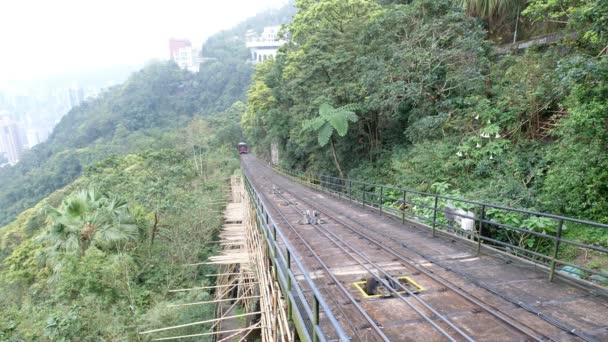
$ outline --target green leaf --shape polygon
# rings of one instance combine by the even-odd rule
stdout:
[[[326,145],[329,141],[334,130],[333,126],[328,123],[327,123],[319,130],[318,137],[318,141],[320,146],[322,147]]]
[[[327,103],[322,103],[319,109],[319,113],[321,117],[328,118],[334,110],[334,109],[331,105]]]
[[[362,111],[362,107],[361,105],[356,103],[351,103],[353,104],[348,104],[338,108],[336,109],[342,111],[354,112],[358,111]]]
[[[336,112],[327,118],[329,122],[337,132],[340,136],[345,136],[348,130],[348,122],[346,117],[343,112]]]
[[[306,130],[311,130],[316,131],[320,129],[326,121],[323,117],[318,117],[313,119],[307,120],[303,123],[303,129]]]
[[[358,116],[353,112],[351,111],[347,111],[345,112],[347,120],[353,122],[357,122],[358,120]]]

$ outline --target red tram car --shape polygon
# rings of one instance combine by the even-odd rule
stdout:
[[[242,142],[241,142],[236,146],[238,146],[239,154],[247,154],[248,152],[248,145],[246,143]]]

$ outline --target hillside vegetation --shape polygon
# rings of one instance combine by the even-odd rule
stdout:
[[[420,0],[410,1],[334,0],[319,1],[297,0],[298,13],[284,31],[292,38],[276,58],[258,65],[248,92],[248,106],[241,122],[245,135],[258,154],[270,160],[271,144],[277,144],[282,167],[337,176],[460,198],[608,223],[608,2],[599,0],[531,1]],[[608,258],[605,253],[597,253],[570,246],[559,251],[559,258],[608,275]],[[550,256],[554,245],[532,235],[497,231],[489,231],[490,238]],[[608,249],[608,230],[567,223],[563,235],[567,239]],[[514,212],[489,217],[499,222],[550,235],[556,234],[558,221],[528,219]],[[563,38],[551,44],[541,44],[521,50],[497,49],[502,43],[547,34]],[[608,278],[597,275],[597,280],[607,285]]]
[[[214,278],[206,275],[217,272],[209,266],[183,267],[187,264],[203,261],[216,252],[216,233],[221,225],[229,178],[239,166],[234,145],[243,139],[238,121],[246,108],[243,103],[253,70],[244,43],[244,33],[251,28],[259,32],[266,26],[288,21],[293,6],[257,15],[234,28],[211,37],[205,45],[205,56],[209,57],[197,75],[182,71],[174,63],[156,62],[133,74],[124,84],[114,87],[95,100],[73,109],[59,123],[49,140],[28,152],[17,166],[0,169],[0,226],[0,249],[0,341],[126,341],[149,340],[150,336],[138,335],[141,331],[214,317],[213,306],[170,308],[166,305],[208,300],[214,296],[210,290],[174,293],[168,290],[214,285]],[[210,325],[181,329],[183,333],[207,331]]]
[[[192,146],[208,147],[200,137],[210,133],[211,128],[197,120],[188,127],[165,137],[174,147],[110,158],[87,169],[84,175],[63,190],[48,197],[38,206],[23,213],[15,221],[4,228],[0,237],[2,263],[0,278],[0,341],[58,340],[65,341],[140,340],[137,332],[149,328],[190,322],[201,316],[214,316],[211,307],[168,309],[167,304],[211,299],[211,295],[206,291],[172,294],[167,291],[175,288],[210,285],[214,279],[203,276],[211,271],[205,267],[183,267],[184,264],[197,262],[214,252],[213,239],[222,222],[221,213],[226,178],[239,166],[233,151],[216,145],[198,163],[192,156]],[[190,141],[181,137],[197,137]]]
[[[525,1],[422,0],[295,0],[296,13],[284,32],[289,42],[281,48],[276,59],[250,66],[244,40],[245,31],[289,21],[295,10],[290,6],[254,17],[231,30],[218,33],[204,44],[204,56],[209,58],[197,74],[186,73],[171,63],[152,63],[94,101],[73,109],[63,118],[48,141],[29,151],[18,165],[0,170],[0,253],[0,341],[82,341],[147,340],[138,331],[202,320],[214,315],[211,305],[174,309],[166,305],[206,300],[212,296],[211,291],[170,292],[174,288],[213,285],[212,268],[182,266],[213,255],[227,179],[239,166],[234,144],[245,138],[259,156],[268,158],[273,142],[279,147],[281,165],[286,167],[345,176],[373,182],[559,214],[608,223],[608,2],[599,0]],[[498,55],[496,45],[545,34],[563,34],[564,40]],[[606,231],[570,227],[564,232],[567,238],[608,248]],[[608,261],[592,254],[586,266],[605,271]],[[182,333],[208,331],[210,325],[183,328]],[[578,250],[566,250],[570,259],[580,258]],[[538,224],[539,232],[552,228]]]
[[[23,157],[17,166],[0,168],[0,226],[13,220],[18,213],[33,206],[44,197],[74,180],[88,165],[112,155],[127,153],[145,148],[161,148],[167,144],[162,141],[162,133],[185,125],[195,116],[206,116],[224,111],[237,101],[244,101],[253,70],[251,64],[247,62],[250,55],[245,45],[245,32],[250,29],[260,33],[265,26],[288,23],[295,10],[291,4],[280,9],[268,11],[257,15],[228,30],[220,32],[209,38],[204,44],[203,55],[207,58],[199,73],[193,74],[181,70],[173,63],[156,62],[135,73],[123,84],[112,88],[96,99],[73,109],[62,118],[47,142],[37,145]]]
[[[300,0],[295,2],[299,11],[287,29],[292,41],[281,49],[279,56],[258,66],[248,93],[248,108],[242,120],[243,130],[258,154],[268,156],[271,143],[277,142],[283,166],[338,175],[341,167],[349,177],[431,192],[435,183],[447,184],[446,191],[457,191],[466,198],[555,213],[608,223],[608,66],[607,1],[535,1],[519,2],[521,11],[512,11],[514,1],[470,1],[428,0],[406,1],[339,0],[317,1]],[[498,55],[493,48],[505,37],[512,37],[517,22],[520,38],[536,34],[579,32],[556,43]],[[355,108],[357,117],[349,121],[333,116],[331,124],[336,130],[345,129],[344,137],[320,126],[318,133],[302,124],[317,117],[324,103],[336,109],[346,105]],[[606,234],[597,234],[586,242],[608,244]]]

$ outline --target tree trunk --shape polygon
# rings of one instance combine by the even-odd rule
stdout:
[[[331,150],[334,161],[337,169],[339,173],[340,178],[344,179],[345,178],[339,163],[335,149],[335,147],[333,137],[330,139],[331,145]]]
[[[158,212],[155,212],[154,215],[154,224],[152,230],[151,237],[150,246],[153,246],[158,226],[159,219],[159,215]]]
[[[519,18],[520,12],[520,8],[518,3],[517,9],[517,13],[515,21],[515,25],[513,37],[513,43],[515,43],[517,42]]]

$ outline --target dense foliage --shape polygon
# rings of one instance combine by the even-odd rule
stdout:
[[[293,6],[288,5],[281,9],[262,13],[243,22],[234,28],[214,35],[205,42],[203,54],[206,58],[199,73],[194,74],[180,70],[174,63],[156,62],[135,73],[123,84],[112,88],[96,99],[73,109],[63,117],[47,142],[38,145],[28,152],[16,166],[0,168],[0,225],[8,223],[20,212],[32,206],[55,190],[65,186],[79,176],[86,166],[112,155],[129,153],[146,147],[161,148],[167,145],[162,133],[185,125],[195,116],[206,116],[224,111],[237,101],[244,101],[252,72],[252,66],[248,63],[249,53],[244,45],[245,32],[250,29],[261,32],[263,27],[288,22],[294,11]]]
[[[0,340],[94,340],[139,339],[137,333],[143,329],[190,322],[194,314],[198,317],[213,315],[212,308],[205,306],[169,311],[167,303],[207,299],[211,295],[204,291],[185,294],[170,294],[168,290],[181,287],[209,285],[212,279],[202,276],[210,271],[205,267],[183,267],[184,264],[200,261],[213,252],[212,240],[221,223],[221,205],[226,178],[239,166],[231,146],[218,145],[210,138],[214,125],[196,119],[186,128],[174,133],[166,133],[165,141],[171,142],[170,147],[106,159],[87,168],[85,174],[63,191],[54,193],[38,206],[23,213],[1,232],[0,290],[4,294],[0,300]],[[193,154],[194,148],[202,152]]]
[[[220,222],[222,187],[237,165],[233,145],[245,137],[259,156],[268,157],[273,143],[279,147],[281,163],[287,167],[335,174],[407,188],[608,222],[608,67],[607,2],[599,0],[466,1],[454,0],[296,0],[297,13],[284,32],[288,41],[276,57],[251,68],[243,41],[247,30],[288,21],[295,10],[291,6],[259,16],[207,40],[203,52],[206,59],[199,74],[186,73],[170,63],[153,63],[98,99],[73,109],[60,123],[47,143],[35,147],[14,167],[0,169],[0,224],[8,223],[0,232],[0,340],[138,340],[137,329],[185,323],[212,313],[209,307],[169,310],[167,303],[203,300],[211,295],[204,291],[176,295],[167,291],[177,287],[209,284],[204,268],[186,268],[181,265],[205,258],[213,252],[212,240]],[[565,33],[561,42],[496,55],[496,45],[508,39],[550,33]],[[546,220],[502,214],[489,209],[488,217],[554,235],[555,225]],[[553,246],[533,236],[505,230],[498,239],[546,253]],[[608,233],[569,226],[564,233],[568,239],[608,247]],[[591,253],[588,259],[573,248],[565,250],[569,259],[583,258],[589,268],[606,269],[607,261]]]
[[[211,37],[205,45],[205,61],[199,73],[193,74],[180,70],[174,63],[152,63],[130,77],[127,82],[104,93],[100,98],[73,109],[59,123],[49,140],[28,152],[17,166],[0,169],[0,224],[9,223],[0,230],[0,341],[83,341],[150,340],[137,332],[158,327],[187,323],[214,316],[213,305],[168,309],[168,304],[209,300],[213,296],[210,291],[168,292],[173,289],[213,285],[214,279],[205,275],[216,272],[209,266],[187,267],[183,265],[202,261],[214,253],[228,178],[239,165],[234,144],[243,139],[239,123],[246,107],[243,102],[252,72],[243,40],[245,31],[287,21],[294,8],[288,7],[256,16],[234,28]],[[182,328],[184,334],[206,331],[211,327],[207,325]]]
[[[159,148],[167,144],[163,140],[162,132],[182,126],[198,112],[198,104],[191,98],[197,93],[195,75],[182,71],[175,64],[165,63],[155,63],[132,75],[125,84],[110,89],[98,99],[88,102],[70,111],[57,126],[48,141],[36,146],[24,156],[21,162],[14,166],[0,169],[0,224],[8,222],[18,213],[36,203],[53,191],[66,185],[78,177],[86,166],[114,154],[122,154],[137,150],[146,146]]]
[[[470,1],[428,0],[408,1],[336,0],[314,1],[300,0],[295,2],[299,11],[287,29],[291,37],[290,43],[282,48],[277,58],[257,66],[248,95],[248,107],[242,119],[243,131],[258,153],[267,157],[272,142],[280,146],[281,163],[286,167],[335,174],[345,173],[350,177],[430,192],[439,192],[437,185],[461,197],[522,208],[544,211],[608,223],[608,153],[608,127],[606,1]],[[319,131],[309,129],[323,103],[337,108],[352,103],[360,104],[357,122],[350,122],[346,136],[332,136],[329,150],[318,145]],[[499,54],[493,48],[514,33],[516,27],[520,37],[566,32],[558,43]],[[603,231],[570,229],[564,234],[582,242],[608,246],[607,234]],[[556,227],[527,222],[528,228],[551,232]]]

